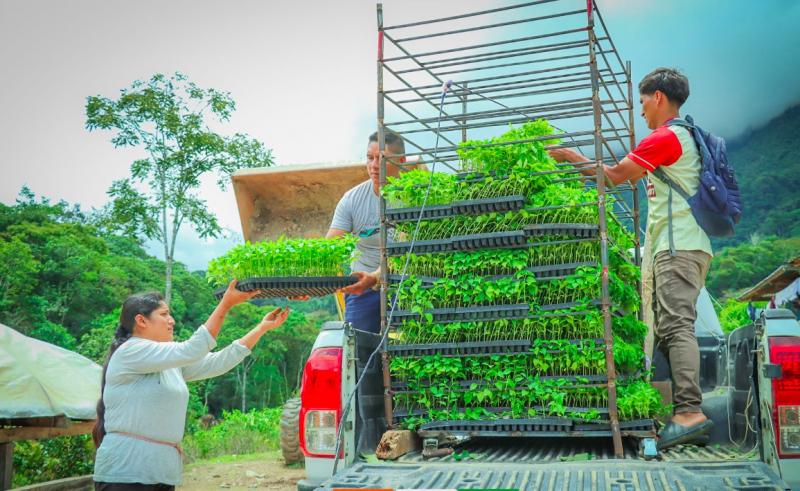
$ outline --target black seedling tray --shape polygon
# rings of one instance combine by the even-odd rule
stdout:
[[[525,231],[511,231],[509,232],[496,232],[458,236],[452,238],[452,246],[454,250],[461,251],[472,251],[485,249],[508,248],[516,248],[521,247],[527,244],[527,237]]]
[[[562,376],[539,376],[538,379],[542,381],[553,380],[565,380],[578,385],[585,383],[592,384],[607,383],[607,375],[588,375],[584,376],[564,375]],[[480,386],[489,384],[485,379],[476,379],[474,380],[465,380],[457,382],[460,387],[469,387],[473,384]],[[406,382],[394,380],[391,384],[391,390],[404,391],[408,389],[408,385]],[[628,377],[617,375],[617,381],[619,382],[624,380]],[[430,387],[427,385],[420,385],[419,388],[424,389]],[[405,345],[409,347],[414,345]]]
[[[531,340],[509,340],[472,342],[444,343],[407,344],[396,344],[388,345],[386,349],[390,356],[401,357],[416,357],[436,354],[447,357],[458,356],[518,355],[525,355],[530,354]],[[604,340],[600,338],[587,338],[571,340],[569,341],[574,344],[590,341],[594,341],[595,347],[585,347],[585,349],[594,350],[603,349]],[[549,353],[556,354],[562,353],[562,350],[548,350]],[[554,376],[551,378],[567,378],[570,376]]]
[[[454,251],[452,239],[437,239],[433,240],[415,241],[412,252],[414,254],[450,252]],[[410,242],[397,242],[386,245],[387,255],[392,256],[402,256],[409,252],[412,243]]]
[[[458,215],[478,215],[496,212],[504,212],[522,209],[525,205],[525,197],[521,195],[512,195],[499,197],[457,201],[447,205],[439,205],[420,207],[393,208],[385,210],[385,216],[387,220],[395,224],[420,220],[420,213],[422,220],[435,220]]]
[[[512,341],[471,342],[455,343],[410,344],[400,344],[387,346],[387,350],[391,356],[420,356],[437,354],[444,355],[470,355],[493,354],[506,354],[525,353],[529,351],[531,344],[531,340],[516,340]]]
[[[453,214],[460,215],[478,215],[496,212],[503,212],[519,210],[523,208],[525,204],[525,197],[521,195],[502,196],[500,197],[458,201],[452,204]]]
[[[543,232],[544,229],[527,229],[505,232],[497,232],[457,236],[447,239],[440,239],[415,242],[413,253],[417,254],[432,253],[442,253],[460,251],[471,251],[487,249],[508,248],[521,248],[572,243],[596,240],[597,232],[591,232],[591,227],[598,228],[594,225],[588,224],[572,224],[579,227],[573,230],[572,235],[581,234],[575,239],[559,241],[535,242],[528,242],[528,236],[534,237],[544,235],[569,233],[569,229],[564,227],[571,224],[545,224],[546,225],[561,225],[561,229],[554,227],[548,232]],[[392,256],[401,256],[408,253],[410,242],[398,242],[387,245],[387,255]],[[538,225],[529,225],[528,227],[538,227]],[[562,233],[562,229],[568,231]]]
[[[504,319],[514,319],[527,318],[530,314],[530,305],[526,303],[522,304],[498,305],[475,307],[446,308],[432,309],[425,312],[433,315],[433,323],[438,323],[468,321],[486,321]],[[420,318],[420,314],[407,310],[396,310],[392,317],[392,325],[396,325],[400,323],[405,319],[415,319]]]
[[[430,286],[441,278],[436,277],[412,275],[415,279],[416,279],[421,281],[423,285]],[[393,284],[399,284],[402,278],[402,274],[388,274],[388,281]],[[408,281],[412,276],[406,273],[405,281]]]
[[[397,223],[411,221],[418,221],[422,207],[406,207],[404,208],[394,208],[385,210],[385,216],[387,220],[393,223]],[[422,219],[427,220],[447,217],[453,215],[453,211],[451,205],[434,205],[432,206],[426,206],[422,212]]]
[[[527,225],[523,228],[527,236],[563,235],[587,238],[597,237],[599,231],[598,226],[594,224],[572,223],[546,223],[542,224],[535,224]]]
[[[455,308],[440,308],[438,309],[432,309],[424,312],[429,313],[433,316],[433,322],[449,322],[455,317]],[[392,316],[392,324],[397,324],[406,319],[419,319],[421,314],[408,310],[395,310]]]
[[[556,304],[552,304],[544,305],[539,308],[539,311],[546,312],[572,308],[582,304],[582,302],[569,302]],[[596,299],[590,302],[591,305],[599,306],[601,302]]]
[[[490,420],[482,421],[446,421],[426,423],[420,427],[419,432],[420,437],[436,437],[441,434],[452,435],[495,437],[518,437],[522,436],[537,437],[604,437],[611,436],[610,423],[582,423],[564,418],[544,418]],[[632,436],[644,437],[656,435],[653,420],[638,420],[629,422],[620,422],[620,430]]]
[[[570,406],[565,408],[565,412],[580,413],[585,413],[591,411],[596,411],[600,414],[602,418],[608,418],[608,406],[596,407],[576,407]],[[411,416],[416,416],[425,414],[430,410],[421,408],[409,411],[401,406],[397,406],[393,412],[393,416],[396,418],[403,418]],[[499,413],[511,411],[511,407],[490,407],[488,408],[484,408],[487,412],[494,413]],[[537,411],[544,411],[548,409],[543,406],[533,406],[531,408]],[[456,408],[453,410],[460,412],[465,410],[465,408]],[[495,421],[504,421],[502,420],[492,420]],[[562,418],[568,420],[568,418]]]
[[[606,384],[586,384],[564,385],[558,388],[565,391],[581,389],[582,388],[605,388]],[[393,389],[391,394],[395,395],[412,394],[417,394],[429,388],[430,387],[421,387],[417,389],[410,389],[402,388],[397,390]],[[463,386],[461,381],[458,386],[449,388],[448,390],[453,393],[462,393],[471,392],[473,389],[468,386]],[[524,384],[509,388],[502,388],[506,390],[522,391],[530,389],[528,385]],[[491,390],[496,390],[496,387],[492,384],[484,382],[482,383],[476,383],[476,388],[480,388],[489,386]]]
[[[483,180],[487,177],[493,177],[497,176],[496,171],[491,171],[486,173],[474,171],[472,172],[464,172],[455,174],[456,180],[462,182],[479,182]],[[500,177],[504,178],[505,176]]]
[[[654,419],[640,419],[642,420],[620,421],[620,431],[650,431],[654,430]],[[581,431],[610,430],[610,424],[606,421],[592,423],[588,422],[577,424],[575,426],[575,430]]]
[[[430,432],[466,433],[477,436],[542,436],[542,433],[565,433],[572,429],[573,423],[569,418],[544,418],[509,419],[478,421],[450,421],[432,422],[421,425],[419,430],[422,434]]]
[[[357,283],[357,278],[350,276],[333,276],[329,277],[261,277],[249,278],[239,281],[236,288],[241,291],[249,292],[260,288],[261,292],[254,298],[266,298],[308,296],[323,296],[331,294],[342,288]],[[226,288],[222,288],[215,291],[215,297],[220,300],[223,296]]]
[[[536,278],[548,278],[572,275],[579,267],[588,266],[597,266],[597,261],[586,261],[584,262],[578,262],[552,265],[531,267],[527,268],[527,271],[533,272]]]

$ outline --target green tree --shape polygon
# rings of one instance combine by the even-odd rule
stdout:
[[[753,286],[775,270],[779,266],[800,253],[800,237],[781,239],[773,237],[763,239],[759,239],[733,247],[727,247],[718,252],[713,259],[706,282],[707,287],[713,295],[731,297],[735,296],[742,290]]]
[[[184,222],[191,224],[200,237],[216,237],[222,230],[216,218],[196,192],[204,175],[214,173],[220,187],[224,188],[231,173],[239,168],[273,165],[271,152],[261,143],[243,134],[223,137],[210,130],[206,121],[210,116],[221,122],[228,121],[236,105],[229,93],[201,88],[181,74],[177,73],[170,77],[157,73],[148,82],[136,81],[115,100],[100,96],[88,97],[86,107],[86,126],[90,131],[100,129],[116,131],[111,141],[117,147],[143,147],[148,157],[134,161],[131,166],[131,177],[114,182],[108,192],[113,201],[110,208],[110,222],[118,225],[127,234],[155,239],[163,246],[165,261],[165,297],[168,303],[172,299],[174,254],[177,236]]]

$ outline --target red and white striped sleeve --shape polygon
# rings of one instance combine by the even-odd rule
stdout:
[[[661,166],[669,166],[678,160],[681,156],[683,151],[680,141],[673,131],[668,126],[662,126],[654,131],[648,136],[642,140],[634,150],[628,154],[629,158],[648,171],[652,171]]]

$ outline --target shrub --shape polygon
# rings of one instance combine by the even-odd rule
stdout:
[[[185,456],[188,462],[225,455],[237,455],[261,452],[278,449],[280,445],[279,441],[280,435],[279,425],[281,408],[266,408],[243,413],[238,410],[224,411],[220,422],[210,428],[199,430],[184,438],[183,445]]]
[[[747,307],[747,302],[742,302],[729,298],[723,305],[716,308],[723,333],[728,333],[740,327],[747,325],[751,323]]]
[[[69,477],[91,474],[93,470],[94,456],[94,446],[90,435],[73,436],[48,439],[19,441],[14,444],[13,463],[14,469],[13,486],[17,487]]]

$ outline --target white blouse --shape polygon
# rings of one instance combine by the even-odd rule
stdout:
[[[237,341],[216,353],[209,353],[217,344],[205,326],[201,326],[186,342],[157,342],[133,336],[118,348],[111,358],[106,374],[106,384],[102,395],[105,406],[105,429],[107,433],[96,454],[93,480],[100,482],[156,484],[180,485],[182,474],[182,460],[176,448],[116,433],[121,432],[179,445],[183,437],[189,394],[186,382],[215,377],[232,369],[251,353],[247,347]]]

